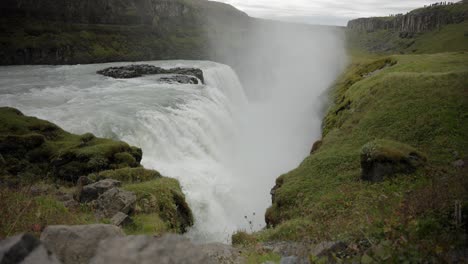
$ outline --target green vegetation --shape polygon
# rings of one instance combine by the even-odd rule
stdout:
[[[442,262],[450,251],[460,249],[464,242],[461,236],[464,227],[452,217],[455,203],[468,204],[468,183],[465,172],[450,165],[456,160],[467,156],[468,136],[466,81],[468,77],[468,52],[425,55],[399,55],[381,58],[370,57],[357,59],[336,83],[332,93],[333,102],[324,121],[322,145],[297,168],[277,179],[273,204],[266,214],[267,223],[273,227],[254,235],[260,240],[298,240],[313,238],[320,241],[343,240],[352,244],[361,239],[369,240],[368,257],[376,261],[414,261],[421,258]],[[363,151],[376,158],[385,156],[398,160],[413,153],[427,158],[427,166],[404,177],[398,177],[376,184],[370,184],[360,180],[361,173],[360,158]],[[379,258],[374,251],[390,252],[393,258]]]
[[[148,170],[141,167],[137,168],[124,168],[115,170],[101,171],[101,172],[88,175],[89,178],[95,181],[108,178],[114,179],[126,183],[135,183],[147,181],[155,179],[162,177],[160,173],[156,171],[152,170]]]
[[[375,140],[368,143],[362,148],[362,153],[370,158],[378,160],[382,159],[389,160],[397,161],[403,159],[405,159],[413,154],[419,156],[424,157],[424,154],[420,153],[419,151],[412,147],[402,143],[389,140]]]
[[[85,206],[80,207],[74,210],[71,210],[67,208],[53,196],[48,194],[32,195],[31,188],[11,189],[0,186],[0,239],[19,233],[26,232],[39,236],[42,229],[49,225],[65,224],[69,225],[82,224],[89,224],[97,222],[90,209]]]
[[[81,176],[86,176],[87,174],[104,170],[139,166],[142,154],[141,149],[132,147],[125,143],[108,139],[98,138],[91,134],[86,134],[81,136],[68,133],[52,123],[32,117],[25,116],[16,109],[5,107],[0,107],[0,148],[3,164],[0,168],[0,172],[12,180],[30,182],[31,178],[40,179],[51,178],[74,182]]]
[[[177,180],[164,177],[158,172],[141,167],[142,150],[125,143],[108,139],[98,138],[89,133],[80,136],[69,133],[49,122],[33,117],[25,116],[18,110],[7,107],[0,107],[0,116],[0,193],[1,217],[0,237],[12,235],[19,232],[31,231],[37,235],[46,225],[57,224],[82,224],[102,222],[109,223],[109,219],[99,219],[94,216],[92,210],[83,204],[66,207],[62,201],[73,202],[74,186],[80,176],[85,176],[94,181],[109,178],[121,181],[124,189],[134,192],[138,199],[136,208],[132,215],[135,224],[125,227],[126,231],[131,234],[160,234],[166,232],[184,233],[193,223],[193,217]],[[32,189],[43,190],[35,194]]]
[[[124,189],[134,192],[137,196],[137,213],[148,214],[152,214],[157,213],[159,216],[166,224],[169,229],[176,232],[186,232],[189,226],[193,225],[193,218],[191,210],[185,200],[185,197],[181,190],[180,186],[177,180],[169,178],[161,177],[160,178],[144,182],[125,185]],[[140,218],[140,223],[144,226],[148,225],[148,221],[154,221],[150,216],[146,218]]]

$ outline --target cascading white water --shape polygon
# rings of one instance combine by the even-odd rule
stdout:
[[[239,226],[234,214],[241,206],[233,195],[232,171],[228,166],[236,136],[241,109],[248,105],[243,90],[237,77],[230,67],[210,62],[167,61],[148,63],[164,67],[198,67],[204,70],[206,85],[182,85],[158,83],[156,76],[148,76],[134,79],[118,80],[96,75],[96,71],[105,67],[121,65],[117,64],[62,66],[34,66],[4,67],[0,68],[0,105],[16,107],[28,115],[36,116],[53,122],[72,132],[81,134],[91,132],[99,136],[119,139],[142,148],[144,153],[142,163],[146,167],[158,170],[163,174],[180,180],[196,219],[196,224],[189,234],[196,240],[209,241],[225,241]]]

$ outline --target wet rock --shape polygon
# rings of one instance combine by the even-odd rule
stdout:
[[[126,214],[122,213],[123,212],[118,212],[111,218],[111,222],[113,225],[120,226],[124,226],[129,225],[133,223],[132,219]]]
[[[118,67],[112,67],[97,71],[97,73],[108,77],[117,78],[131,78],[140,77],[144,75],[169,74],[176,74],[184,77],[171,78],[173,77],[163,77],[166,78],[170,78],[165,80],[167,82],[171,81],[179,83],[191,83],[198,84],[198,79],[204,84],[204,77],[202,69],[192,68],[180,68],[180,67],[168,69],[164,69],[156,66],[145,64],[139,64],[137,65],[130,65]]]
[[[388,140],[376,140],[366,144],[362,149],[361,156],[361,165],[362,173],[361,178],[366,181],[375,182],[380,182],[391,176],[398,174],[409,174],[414,172],[418,168],[423,166],[427,159],[421,152],[410,146],[399,142]]]
[[[112,217],[119,212],[126,214],[128,214],[133,211],[136,201],[136,196],[134,193],[118,188],[113,188],[101,194],[96,201],[96,205],[97,215],[100,217]]]
[[[121,182],[113,179],[106,179],[98,181],[98,182],[83,186],[80,193],[78,194],[79,200],[82,203],[90,202],[94,200],[98,199],[99,195],[100,195],[113,188],[121,186]]]
[[[45,246],[37,239],[33,236],[29,234],[23,234],[16,236],[0,241],[0,263],[5,264],[34,264],[38,263],[43,264],[59,264],[60,262],[51,252],[47,250]]]
[[[122,230],[116,226],[112,225],[96,224],[98,225],[68,226],[49,226],[41,233],[41,241],[65,264],[82,264],[89,263],[89,260],[94,256],[97,247],[100,241],[114,237],[121,237],[125,235]]]
[[[173,84],[198,84],[199,82],[199,81],[196,77],[183,75],[175,75],[173,76],[166,77],[162,77],[158,80],[161,82]]]
[[[158,238],[147,236],[130,236],[119,238],[112,238],[102,241],[99,245],[94,256],[90,262],[92,264],[150,264],[155,263],[164,264],[181,263],[181,264],[188,263],[199,264],[220,263],[210,258],[209,255],[203,252],[202,246],[196,245],[192,243],[188,240],[180,236],[174,235],[168,235]]]

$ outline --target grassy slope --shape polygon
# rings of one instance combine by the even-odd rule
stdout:
[[[463,241],[457,234],[458,230],[452,223],[451,216],[456,199],[467,203],[468,184],[465,171],[459,171],[450,164],[455,160],[467,156],[468,142],[468,97],[466,83],[468,76],[468,52],[424,55],[397,55],[376,60],[375,56],[368,58],[358,57],[337,83],[331,94],[334,102],[325,118],[323,144],[319,150],[304,160],[298,168],[280,177],[277,182],[281,187],[276,190],[274,205],[266,212],[266,218],[277,227],[256,234],[259,240],[294,240],[311,239],[320,241],[339,239],[349,241],[365,238],[375,244],[387,239],[391,241],[395,256],[401,255],[416,254],[416,258],[428,253],[441,258],[440,254],[450,251],[455,244]],[[377,184],[371,184],[360,181],[360,155],[363,145],[375,139],[387,139],[402,142],[415,147],[427,155],[429,165],[413,174],[402,176]],[[409,253],[410,245],[418,248]],[[370,76],[364,77],[374,71]]]

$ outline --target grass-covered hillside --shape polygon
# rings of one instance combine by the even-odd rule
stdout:
[[[64,224],[109,223],[111,216],[101,217],[97,213],[95,202],[80,200],[84,186],[83,179],[90,183],[109,178],[120,181],[122,189],[134,194],[136,199],[129,213],[132,222],[124,226],[127,233],[136,234],[142,233],[151,234],[160,234],[166,232],[185,232],[187,228],[193,224],[193,217],[190,209],[185,201],[185,197],[177,180],[161,176],[158,172],[146,169],[141,166],[142,150],[125,143],[108,139],[98,138],[91,134],[77,135],[69,133],[52,123],[32,117],[26,116],[16,109],[4,107],[0,111],[0,237],[5,237],[24,232],[39,234],[47,225]]]
[[[468,186],[466,170],[453,165],[456,160],[467,161],[468,137],[468,103],[466,81],[468,77],[468,52],[425,55],[397,55],[382,59],[355,62],[337,84],[332,93],[334,103],[324,120],[324,133],[321,146],[296,169],[278,178],[272,207],[266,213],[266,222],[275,227],[259,234],[262,239],[273,240],[300,240],[310,238],[320,240],[340,240],[351,241],[362,238],[368,239],[373,243],[388,239],[394,243],[394,250],[414,250],[424,255],[429,251],[435,256],[448,252],[465,238],[459,236],[465,228],[452,217],[457,201],[463,203],[466,213]],[[403,155],[407,145],[428,157],[426,164],[410,174],[400,173],[382,182],[373,183],[362,180],[361,157],[367,144],[378,140],[385,140],[379,154],[391,160],[396,155]]]

